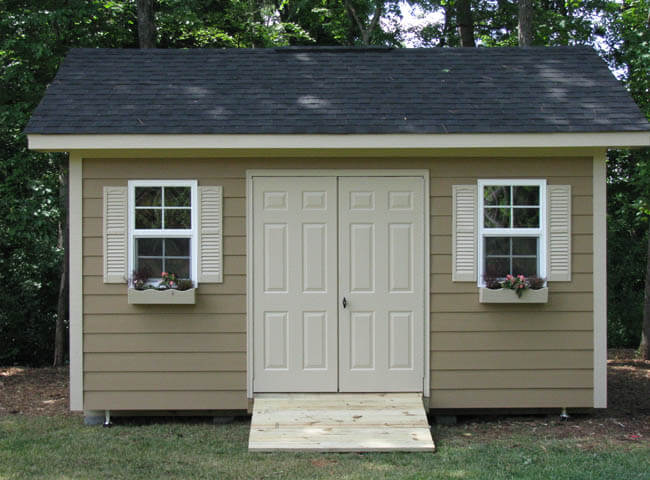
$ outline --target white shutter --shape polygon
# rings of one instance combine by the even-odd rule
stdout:
[[[219,283],[223,281],[223,271],[222,206],[222,186],[200,186],[198,190],[199,206],[199,233],[198,282]]]
[[[112,187],[104,186],[103,192],[103,283],[126,283],[127,277],[127,187]]]
[[[571,185],[547,185],[548,225],[548,281],[571,281]]]
[[[453,185],[452,190],[453,199],[452,238],[452,281],[460,282],[462,281],[473,282],[477,281],[477,208],[477,185]]]

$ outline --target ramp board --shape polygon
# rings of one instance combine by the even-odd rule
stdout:
[[[290,393],[286,394],[259,394],[255,396],[249,441],[249,451],[265,452],[280,451],[357,452],[407,451],[434,452],[434,445],[422,400],[422,395],[418,393],[366,393],[362,394],[330,393]]]

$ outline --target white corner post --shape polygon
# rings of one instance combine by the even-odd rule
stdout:
[[[594,408],[607,408],[607,255],[606,196],[606,149],[594,155],[593,162],[593,303],[593,311],[594,321],[593,328],[594,342],[593,363],[594,385]]]
[[[69,220],[69,333],[70,399],[70,411],[83,411],[83,353],[82,330],[83,315],[82,274],[82,160],[80,155],[76,153],[70,153],[69,162],[69,206],[68,210]]]

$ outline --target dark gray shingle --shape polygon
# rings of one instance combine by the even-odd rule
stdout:
[[[325,133],[492,133],[646,131],[650,126],[630,97],[593,50],[585,47],[555,47],[551,48],[437,49],[345,49],[327,48],[162,50],[72,49],[25,129],[27,133],[56,134],[168,134]]]

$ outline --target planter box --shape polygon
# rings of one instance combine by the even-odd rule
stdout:
[[[195,304],[195,296],[196,288],[194,288],[183,291],[173,289],[161,290],[150,289],[144,290],[137,290],[129,287],[128,292],[128,304]]]
[[[537,290],[530,289],[526,289],[523,293],[521,297],[518,297],[515,291],[511,289],[497,289],[479,288],[479,299],[480,303],[548,303],[548,286]]]

